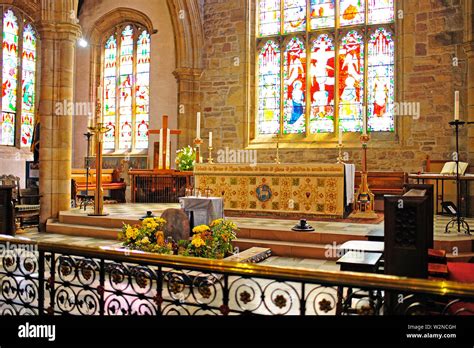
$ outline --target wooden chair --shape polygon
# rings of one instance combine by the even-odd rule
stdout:
[[[14,186],[13,193],[13,200],[17,231],[22,229],[26,219],[35,221],[35,223],[39,224],[40,208],[39,200],[41,196],[36,192],[32,192],[31,189],[25,190],[20,189],[20,178],[12,175],[2,175],[0,178],[0,186]]]

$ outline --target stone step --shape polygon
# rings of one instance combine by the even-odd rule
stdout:
[[[292,242],[287,242],[271,240],[238,238],[234,243],[234,245],[242,250],[248,249],[252,247],[259,247],[271,249],[272,255],[276,256],[300,258],[330,260],[334,261],[339,259],[340,257],[333,245],[315,244]]]
[[[52,233],[66,235],[103,239],[116,240],[118,239],[119,228],[108,228],[93,226],[79,225],[63,223],[56,221],[52,220],[48,220],[46,227],[46,233]]]
[[[133,225],[139,222],[136,218],[124,216],[119,218],[116,216],[92,217],[82,215],[72,212],[60,212],[59,217],[59,222],[61,223],[73,225],[80,225],[98,227],[106,228],[121,229],[124,224],[128,224]]]
[[[331,233],[331,231],[318,232],[299,232],[279,230],[274,230],[270,227],[267,229],[255,229],[241,228],[237,234],[239,238],[261,240],[267,240],[298,243],[319,244],[342,244],[348,241],[357,240],[367,240],[366,235],[354,234]]]

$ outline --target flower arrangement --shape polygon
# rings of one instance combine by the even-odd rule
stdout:
[[[176,165],[177,165],[179,170],[184,171],[192,171],[194,168],[196,161],[196,153],[194,149],[190,146],[187,146],[177,151],[176,161]]]
[[[142,221],[141,224],[132,226],[125,224],[124,225],[120,234],[119,235],[119,239],[125,247],[135,250],[138,250],[162,254],[173,254],[174,247],[172,242],[166,241],[163,230],[167,220],[160,218],[147,218]]]
[[[237,226],[231,221],[223,219],[219,219],[212,222],[210,226],[204,225],[197,226],[193,230],[193,236],[191,241],[188,245],[183,254],[189,256],[200,257],[214,259],[221,259],[233,252],[232,241],[236,239]]]
[[[221,259],[233,253],[232,241],[236,240],[237,225],[230,220],[220,219],[213,221],[210,226],[204,225],[197,226],[193,230],[193,237],[189,240],[181,240],[176,243],[173,241],[165,238],[163,230],[167,221],[161,218],[147,218],[142,221],[141,224],[132,226],[125,223],[119,235],[119,239],[122,243],[124,247],[134,250],[170,255],[177,254],[185,256],[189,256],[213,259]]]

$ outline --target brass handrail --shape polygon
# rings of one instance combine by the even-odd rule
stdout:
[[[0,235],[0,244],[8,243],[20,245],[24,244],[37,246],[38,251],[105,259],[116,261],[143,264],[154,266],[171,267],[189,269],[259,278],[275,278],[280,280],[324,284],[335,286],[348,286],[401,291],[405,293],[420,293],[445,296],[474,298],[474,285],[449,281],[428,280],[385,275],[344,272],[337,272],[301,269],[287,267],[240,263],[221,260],[212,260],[199,258],[169,255],[164,255],[107,247],[86,247],[31,240],[26,238],[18,238]]]

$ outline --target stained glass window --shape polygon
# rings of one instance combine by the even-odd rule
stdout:
[[[104,150],[115,150],[116,124],[116,98],[117,76],[117,40],[112,34],[107,41],[105,46],[104,63],[104,108],[103,112],[104,122],[109,131],[104,136]]]
[[[258,101],[258,122],[260,134],[278,134],[280,130],[280,74],[280,49],[278,44],[274,41],[268,41],[260,51],[259,56],[258,70],[259,76]]]
[[[281,13],[280,4],[281,6],[280,0],[263,0],[259,2],[259,32],[260,36],[266,36],[278,34],[280,33],[280,23]]]
[[[368,10],[369,20],[368,18],[369,24],[379,24],[392,22],[394,19],[394,10],[393,12],[394,4],[394,0],[370,0]]]
[[[3,20],[3,42],[2,93],[2,106],[1,143],[3,145],[15,145],[15,122],[17,107],[17,89],[18,77],[19,55],[19,30],[18,19],[12,10],[8,10],[4,13]]]
[[[138,40],[137,57],[137,70],[136,93],[136,115],[135,132],[136,136],[135,145],[136,149],[147,149],[148,147],[149,108],[149,100],[150,60],[150,36],[147,31],[143,31]]]
[[[22,82],[21,121],[21,146],[30,147],[32,142],[34,123],[35,92],[36,60],[36,35],[34,30],[30,24],[23,27],[23,42],[22,65]]]
[[[284,0],[284,32],[287,33],[302,31],[306,30],[306,0]]]
[[[365,23],[365,0],[340,0],[340,22],[341,26],[356,25]]]
[[[368,126],[370,131],[394,131],[395,126],[394,121],[394,101],[395,96],[394,85],[394,42],[391,33],[384,28],[378,28],[371,36],[368,48]]]
[[[306,100],[305,96],[306,86],[306,51],[304,43],[301,39],[296,37],[290,40],[286,47],[284,54],[284,134],[298,134],[305,133],[306,117]]]
[[[310,91],[311,103],[311,110],[310,131],[312,134],[321,133],[330,133],[334,132],[334,117],[335,87],[335,48],[333,40],[326,34],[322,34],[312,42],[310,69],[310,75],[311,87]]]
[[[32,25],[24,18],[21,12],[13,9],[0,7],[0,12],[2,16],[2,58],[1,75],[2,87],[0,123],[0,145],[30,147],[33,133],[35,114],[36,65],[37,59],[37,35]],[[18,125],[20,138],[16,139]]]
[[[335,0],[311,0],[311,9],[310,7],[311,15],[311,29],[328,28],[335,26]]]
[[[339,126],[346,132],[358,133],[363,131],[363,125],[367,119],[368,131],[377,132],[395,132],[394,106],[395,102],[395,46],[393,25],[395,18],[395,1],[389,0],[260,0],[258,5],[257,48],[257,89],[256,138],[261,135],[304,135],[303,140],[318,140],[318,134],[335,134]]]
[[[363,124],[364,85],[364,47],[363,38],[361,34],[355,30],[352,30],[343,37],[340,44],[339,55],[339,123],[345,132],[361,132]]]
[[[145,30],[141,30],[130,23],[116,30],[114,34],[107,37],[104,48],[103,75],[104,89],[103,102],[104,108],[103,112],[104,122],[109,129],[104,138],[104,150],[108,152],[116,150],[123,151],[143,150],[148,149],[148,132],[149,122],[150,82],[151,38],[149,33]]]

